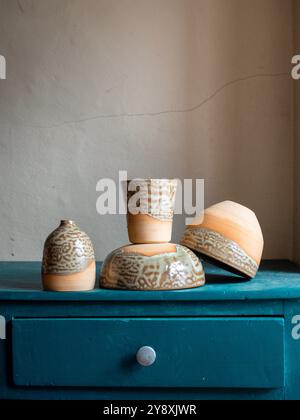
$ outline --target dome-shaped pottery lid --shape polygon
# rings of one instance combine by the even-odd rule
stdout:
[[[203,286],[205,282],[205,278],[202,265],[198,258],[188,249],[182,246],[168,243],[168,244],[127,245],[112,252],[106,259],[103,264],[100,279],[100,287],[112,289],[138,290],[174,290],[192,288]]]
[[[196,218],[191,225],[187,226],[186,230],[181,240],[181,244],[186,246],[217,264],[228,270],[250,278],[255,277],[261,260],[264,243],[263,237],[260,225],[254,212],[246,207],[231,201],[224,201],[206,209],[202,215]]]

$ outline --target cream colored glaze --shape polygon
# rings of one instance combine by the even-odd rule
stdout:
[[[192,228],[199,227],[218,232],[226,238],[237,243],[245,252],[248,255],[259,265],[261,260],[264,243],[262,231],[258,221],[254,212],[240,204],[229,201],[226,201],[215,205],[205,210],[204,214],[194,221],[188,228]],[[202,219],[201,223],[197,222]]]
[[[148,244],[163,243],[167,243],[171,241],[172,233],[172,228],[173,222],[169,221],[162,221],[154,218],[148,215],[143,214],[133,215],[128,213],[128,234],[130,242],[134,244]]]
[[[45,291],[69,292],[78,291],[88,291],[94,289],[96,280],[96,264],[93,260],[84,271],[74,274],[66,275],[44,274],[43,277],[43,287]]]
[[[175,253],[177,252],[177,247],[175,244],[171,244],[167,243],[168,244],[145,244],[131,245],[123,247],[122,250],[125,253],[133,253],[144,256],[152,256],[164,254]]]

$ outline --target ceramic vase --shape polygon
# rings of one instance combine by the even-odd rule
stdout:
[[[47,239],[44,246],[42,269],[42,278],[44,290],[49,291],[86,291],[91,290],[95,287],[96,267],[93,245],[89,237],[77,227],[73,221],[63,220],[60,225]]]
[[[130,245],[121,248],[111,253],[106,259],[103,265],[100,280],[100,287],[112,289],[120,289],[141,291],[170,290],[186,289],[199,287],[205,285],[205,277],[202,265],[200,261],[195,254],[185,247],[179,245],[169,244],[162,244]]]
[[[237,203],[230,201],[226,201],[217,204],[205,210],[203,215],[194,220],[193,224],[187,227],[180,243],[185,246],[193,250],[201,256],[210,260],[215,264],[221,266],[227,270],[248,278],[254,278],[258,270],[261,261],[264,243],[263,236],[260,225],[254,212],[247,208]]]
[[[130,243],[137,244],[166,243],[171,242],[174,209],[177,181],[175,180],[158,179],[140,180],[136,180],[128,181],[127,186],[127,208],[128,212],[127,217],[128,232]]]

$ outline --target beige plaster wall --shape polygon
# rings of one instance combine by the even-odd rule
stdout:
[[[265,258],[291,258],[293,254],[293,84],[289,75],[293,48],[292,1],[275,0],[0,0],[0,52],[7,58],[7,80],[0,83],[0,260],[40,260],[44,239],[61,218],[73,218],[93,238],[98,258],[103,259],[109,251],[127,242],[125,216],[99,216],[96,212],[96,182],[103,177],[117,178],[119,169],[128,170],[129,176],[154,177],[206,178],[206,205],[229,198],[255,209],[262,224],[266,242]],[[185,220],[179,216],[175,223],[174,240],[178,240]]]
[[[294,258],[297,263],[300,264],[300,80],[294,81],[294,154],[294,166],[295,170],[294,175],[295,186],[294,195],[295,208],[294,219]],[[294,55],[300,55],[300,0],[293,0],[294,34]]]

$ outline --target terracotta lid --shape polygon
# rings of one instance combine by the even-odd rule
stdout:
[[[225,201],[212,206],[205,210],[203,215],[195,219],[191,225],[187,226],[186,230],[181,240],[181,244],[195,251],[203,257],[224,268],[230,271],[249,278],[255,277],[261,261],[264,243],[263,236],[260,225],[254,212],[247,208],[237,203],[230,201]]]

